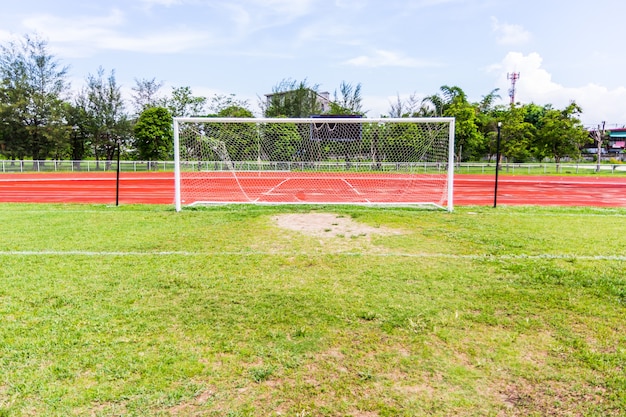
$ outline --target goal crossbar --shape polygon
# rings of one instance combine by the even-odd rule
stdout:
[[[180,211],[184,205],[227,203],[277,204],[355,204],[378,205],[429,205],[453,211],[454,151],[454,118],[369,118],[320,116],[307,118],[233,118],[187,117],[174,118],[175,196],[176,211]]]

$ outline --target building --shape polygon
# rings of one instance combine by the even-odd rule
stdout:
[[[322,114],[330,111],[331,106],[330,93],[328,92],[318,92],[314,90],[310,89],[306,89],[307,95],[314,98],[316,106],[319,106]],[[265,94],[266,100],[266,105],[268,109],[271,105],[271,104],[276,102],[276,100],[283,102],[287,101],[290,97],[299,93],[299,90],[293,90],[289,91],[280,92]]]
[[[624,151],[626,148],[626,128],[620,128],[618,129],[612,129],[609,133],[608,152],[619,155],[623,155]]]

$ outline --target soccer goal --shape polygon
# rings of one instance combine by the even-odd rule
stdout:
[[[306,118],[174,118],[175,186],[175,203],[177,212],[184,206],[223,203],[285,204],[429,205],[453,211],[453,198],[454,118],[372,118],[319,116]]]

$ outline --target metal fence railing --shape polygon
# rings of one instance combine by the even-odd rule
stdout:
[[[0,160],[0,173],[77,172],[108,172],[117,170],[117,161],[108,160],[104,161],[86,160],[77,161],[67,160]],[[504,163],[500,165],[501,173],[508,174],[546,175],[555,174],[595,174],[599,168],[596,163],[569,163]],[[446,170],[445,164],[420,163],[401,163],[385,162],[376,167],[376,171],[404,171],[416,173],[423,173],[441,172]],[[119,161],[119,170],[125,172],[137,172],[174,171],[174,161]],[[487,163],[463,162],[455,164],[455,172],[459,174],[486,174],[495,173],[495,162]],[[366,171],[371,170],[371,163],[364,165],[354,162],[347,163],[339,162],[317,163],[316,169],[335,171],[339,170]],[[181,169],[186,170],[226,170],[230,169],[221,161],[192,161],[181,163]],[[307,163],[297,162],[268,162],[262,169],[267,170],[302,170],[308,167]],[[602,174],[626,174],[626,164],[618,164],[602,163],[599,167]],[[259,170],[258,162],[234,161],[229,165],[238,170]]]
[[[75,161],[71,160],[0,160],[0,173],[30,173],[45,172],[96,172],[117,171],[117,161],[113,160],[102,161],[86,160]],[[120,171],[131,172],[166,171],[174,171],[174,161],[119,161]]]

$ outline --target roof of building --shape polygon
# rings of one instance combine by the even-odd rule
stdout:
[[[612,138],[626,138],[626,128],[621,128],[623,129],[612,129],[609,134],[609,137]]]

